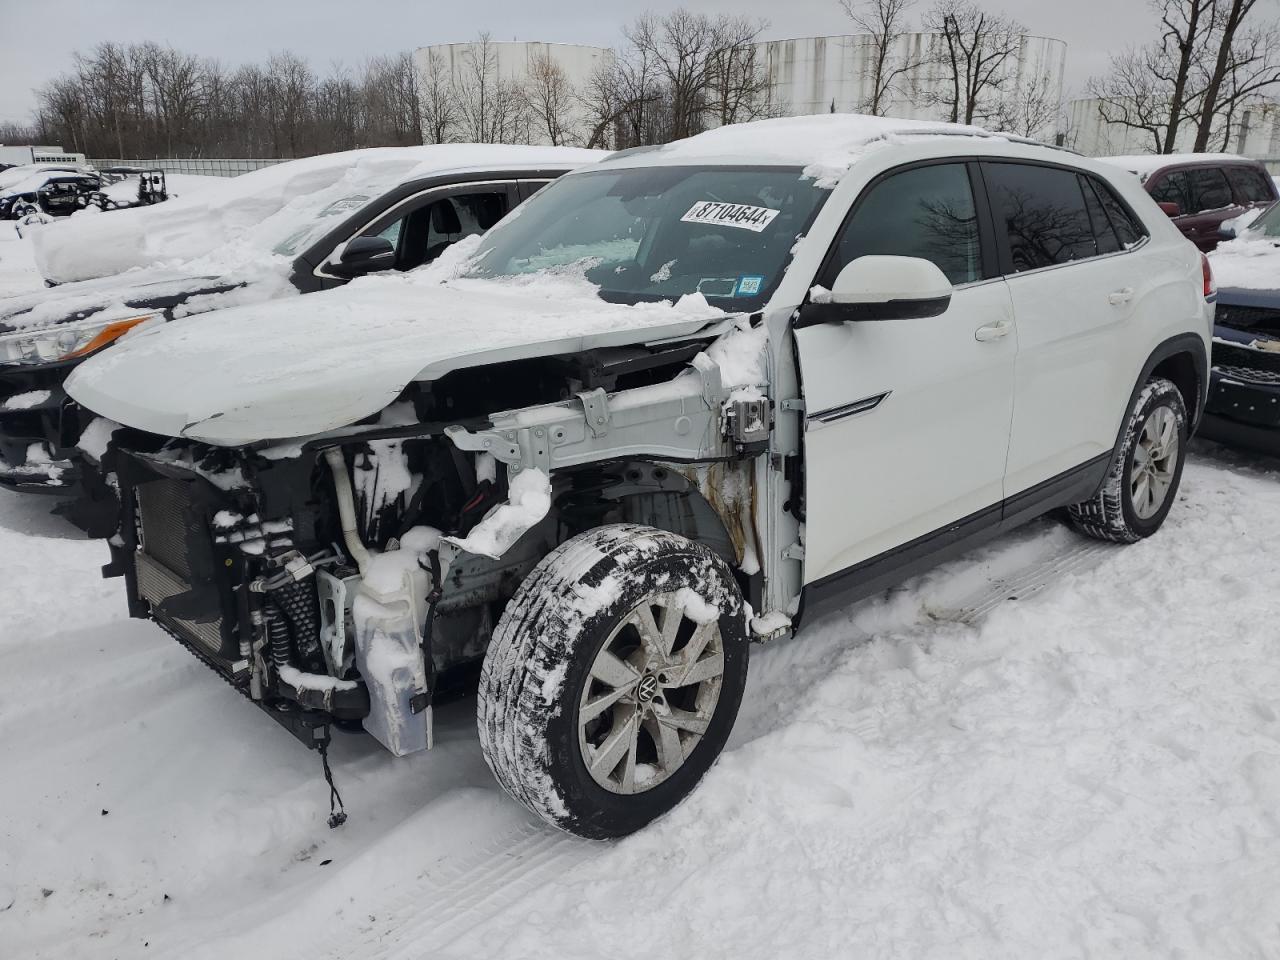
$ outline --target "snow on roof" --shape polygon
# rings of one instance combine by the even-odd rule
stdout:
[[[1127,155],[1095,158],[1101,162],[1126,169],[1145,179],[1162,168],[1176,164],[1209,164],[1230,161],[1252,162],[1249,158],[1227,153],[1184,153],[1178,154]]]
[[[402,183],[434,175],[463,171],[573,167],[599,160],[608,154],[574,148],[467,144],[446,144],[417,147],[377,148],[336,153],[286,162],[227,180],[194,196],[173,199],[155,206],[90,217],[78,215],[40,231],[35,238],[36,263],[45,277],[62,283],[100,277],[139,267],[192,261],[216,252],[230,266],[247,258],[270,256],[275,245],[313,224],[324,209],[342,201],[340,212],[348,213]]]
[[[832,182],[850,168],[867,147],[876,142],[921,135],[974,137],[1001,136],[975,126],[844,113],[835,113],[762,120],[724,126],[669,144],[615,154],[610,163],[631,165],[668,164],[707,162],[785,165],[804,168],[811,176]]]

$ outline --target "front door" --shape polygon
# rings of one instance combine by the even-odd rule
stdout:
[[[1011,423],[1017,334],[1008,288],[997,272],[978,215],[971,164],[952,160],[895,170],[871,184],[858,200],[817,282],[829,287],[842,267],[856,257],[877,254],[923,257],[937,264],[955,285],[951,306],[940,316],[922,319],[834,323],[801,328],[796,333],[806,408],[805,456],[806,474],[805,582],[817,581],[963,519],[990,511],[994,521],[1003,497],[1003,476]]]

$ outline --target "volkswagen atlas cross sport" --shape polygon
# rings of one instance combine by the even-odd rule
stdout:
[[[52,290],[0,300],[0,486],[26,491],[64,493],[81,475],[73,453],[83,425],[61,387],[68,372],[88,355],[108,346],[140,323],[204,313],[226,303],[245,304],[341,286],[353,278],[384,270],[404,271],[432,261],[452,243],[490,227],[522,200],[565,171],[607,154],[573,148],[459,144],[353,151],[284,164],[238,178],[183,205],[174,200],[163,210],[122,213],[88,233],[96,246],[131,246],[140,230],[154,230],[177,247],[203,249],[201,232],[218,236],[222,222],[239,218],[250,225],[221,247],[177,266],[167,264],[59,285]],[[58,276],[93,277],[101,268],[128,266],[133,254],[89,248],[78,220],[72,230],[40,237],[43,244],[65,247],[46,254]],[[71,518],[94,534],[114,521],[114,498],[103,488],[91,499],[98,509],[72,511]]]
[[[510,795],[549,822],[586,838],[633,832],[685,797],[724,747],[744,692],[750,643],[786,636],[825,607],[879,590],[923,566],[1058,507],[1087,535],[1126,543],[1154,534],[1175,502],[1188,434],[1203,407],[1211,317],[1203,259],[1128,173],[1055,149],[966,127],[828,114],[733,125],[669,145],[623,153],[557,180],[496,228],[417,273],[149,330],[78,367],[67,384],[73,398],[116,426],[101,460],[126,505],[109,572],[123,577],[132,614],[153,620],[302,738],[327,743],[328,724],[359,725],[398,756],[430,746],[432,701],[449,674],[481,661],[477,725],[484,757]]]

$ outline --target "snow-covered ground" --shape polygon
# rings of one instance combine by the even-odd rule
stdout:
[[[795,639],[753,651],[750,688],[730,749],[687,803],[639,835],[612,846],[573,840],[536,823],[496,788],[481,758],[469,700],[440,708],[436,750],[400,761],[357,736],[334,741],[334,770],[352,819],[332,832],[319,760],[151,625],[125,619],[119,583],[96,578],[106,553],[41,514],[46,502],[0,494],[0,679],[0,957],[594,958],[665,955],[711,958],[1280,957],[1280,659],[1276,648],[1280,574],[1280,474],[1213,447],[1198,448],[1164,531],[1133,548],[1096,546],[1047,520],[805,630]]]

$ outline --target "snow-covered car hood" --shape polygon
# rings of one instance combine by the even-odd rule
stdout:
[[[403,275],[364,278],[337,290],[182,320],[145,330],[81,364],[67,380],[67,392],[87,409],[122,424],[165,436],[182,436],[224,446],[310,436],[352,424],[382,411],[413,380],[434,380],[452,370],[503,361],[685,336],[728,317],[697,295],[676,303],[612,304],[600,300],[584,280],[539,276],[526,282],[463,280],[427,284]]]
[[[111,320],[146,312],[151,304],[165,302],[192,292],[234,286],[238,281],[234,278],[221,278],[215,275],[203,275],[178,268],[158,269],[136,270],[125,274],[63,285],[49,289],[0,299],[0,333],[36,331],[79,320],[92,319]]]
[[[1222,292],[1230,288],[1245,290],[1275,290],[1280,287],[1280,248],[1273,239],[1246,236],[1237,239],[1224,242],[1208,255],[1216,283]]]

